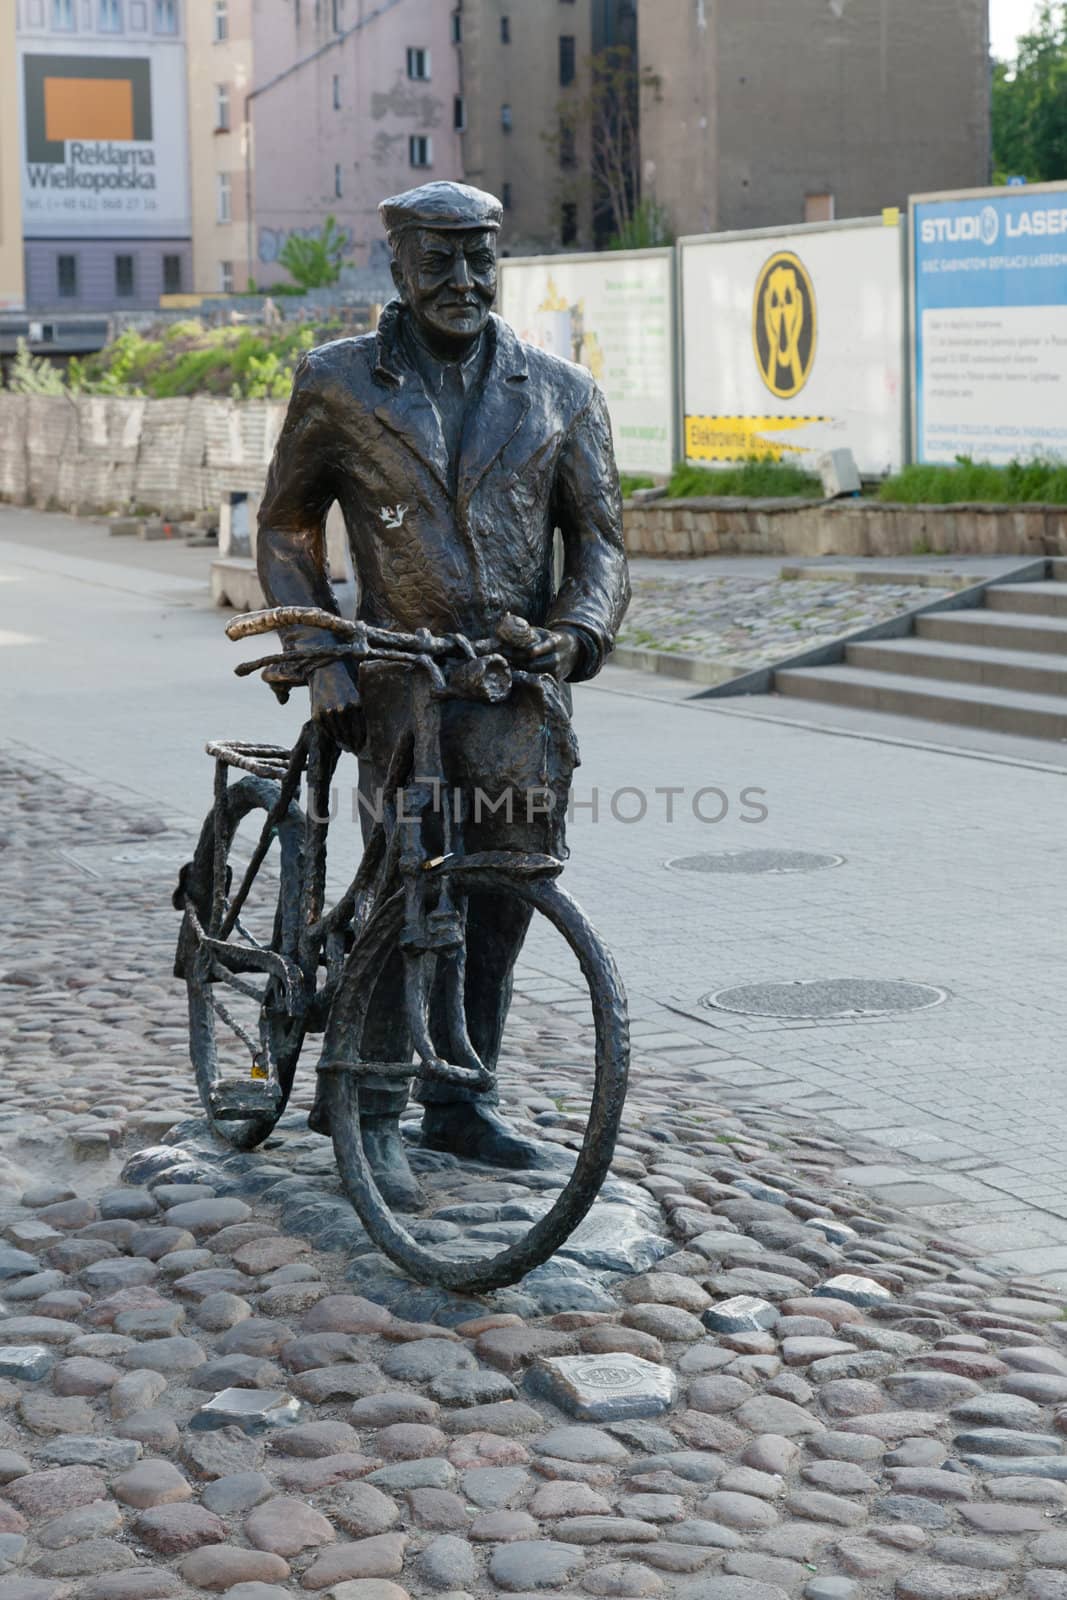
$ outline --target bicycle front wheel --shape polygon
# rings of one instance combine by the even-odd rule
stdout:
[[[516,899],[544,918],[562,936],[576,958],[589,991],[595,1030],[594,1079],[588,1123],[573,1172],[550,1210],[520,1240],[482,1259],[449,1259],[440,1246],[422,1247],[383,1201],[364,1154],[360,1135],[359,1072],[323,1066],[324,1094],[341,1180],[366,1230],[376,1245],[411,1277],[426,1284],[480,1294],[515,1283],[554,1254],[588,1213],[608,1172],[624,1106],[629,1064],[629,1026],[624,990],[613,959],[578,905],[556,882],[542,878],[522,878],[497,867],[449,873],[450,883],[461,893],[492,894]],[[369,1001],[387,960],[397,948],[404,915],[403,895],[396,895],[378,911],[349,960],[331,1019],[328,1037],[343,1041],[348,1061],[360,1059],[355,1043],[361,1039]]]

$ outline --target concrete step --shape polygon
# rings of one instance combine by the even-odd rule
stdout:
[[[1067,584],[1053,580],[1033,583],[1022,583],[992,586],[986,590],[986,607],[994,611],[1043,615],[1067,619]]]
[[[1053,558],[1050,563],[1051,569],[1051,576],[1054,581],[1061,582],[1067,582],[1067,558]]]
[[[982,609],[968,609],[927,614],[916,619],[916,634],[921,638],[962,644],[966,646],[1054,654],[1067,654],[1067,619]]]
[[[1067,695],[1067,657],[1018,650],[983,648],[920,638],[908,638],[861,642],[846,647],[846,664],[870,671],[942,680],[946,682],[980,684],[1041,695]]]
[[[873,711],[882,711],[1030,737],[1067,740],[1067,704],[1062,698],[965,683],[951,683],[896,673],[872,672],[850,665],[806,669],[792,669],[775,673],[775,689],[780,693],[809,700],[856,706]]]

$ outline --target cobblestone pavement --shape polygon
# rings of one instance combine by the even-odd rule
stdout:
[[[723,576],[704,570],[681,575],[668,572],[633,575],[633,599],[617,640],[621,646],[696,656],[737,667],[738,673],[772,664],[794,654],[892,618],[936,598],[937,592],[916,584],[858,584],[834,578],[828,570],[821,578],[784,580],[777,576]]]
[[[579,1595],[707,1600],[1059,1600],[1067,1594],[1067,1324],[1058,1292],[995,1268],[870,1195],[873,1146],[738,1084],[710,1083],[691,1045],[636,1008],[634,1083],[600,1228],[556,1276],[472,1304],[407,1286],[377,1258],[338,1194],[329,1150],[292,1115],[265,1151],[244,1157],[208,1142],[189,1087],[181,988],[167,977],[175,930],[162,888],[188,846],[183,832],[5,757],[0,852],[0,1030],[5,1088],[0,1135],[0,1600],[276,1599],[306,1592],[337,1600]],[[423,1181],[438,1199],[434,1238],[501,1238],[533,1216],[573,1156],[588,1080],[589,1030],[567,978],[553,982],[531,962],[519,989],[504,1078],[509,1112],[557,1155],[557,1169],[504,1174],[423,1158]]]

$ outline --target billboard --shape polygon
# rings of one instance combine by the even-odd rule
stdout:
[[[1003,465],[1014,458],[1067,454],[1067,186],[1042,185],[913,198],[912,203],[914,342],[914,448],[918,460],[943,464],[963,454]]]
[[[663,250],[505,259],[501,263],[500,312],[524,341],[585,366],[596,378],[607,396],[619,469],[628,474],[670,475],[675,461],[674,397],[675,383],[673,287],[673,251]]]
[[[190,232],[190,208],[187,157],[184,46],[111,44],[105,54],[85,45],[77,55],[34,44],[20,51],[23,231],[27,238],[73,238],[111,235],[122,238],[177,237]]]
[[[861,473],[879,474],[900,468],[905,456],[905,272],[899,214],[889,211],[880,219],[684,239],[679,245],[683,330],[685,458],[696,464],[728,463],[759,455],[805,462],[832,448],[851,448]]]

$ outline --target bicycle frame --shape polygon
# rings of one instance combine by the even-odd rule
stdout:
[[[500,658],[465,651],[449,682],[429,651],[359,650],[361,660],[390,661],[412,674],[412,730],[395,753],[382,803],[382,817],[371,832],[354,879],[333,907],[326,908],[326,872],[330,785],[341,751],[315,724],[307,723],[290,754],[271,747],[243,747],[217,742],[207,747],[216,760],[214,893],[209,926],[197,935],[223,967],[233,958],[271,973],[282,982],[288,1011],[305,1017],[309,1031],[324,1031],[349,951],[384,898],[395,892],[403,893],[405,914],[400,944],[405,964],[405,1013],[418,1064],[391,1063],[388,1068],[480,1090],[492,1088],[496,1078],[479,1059],[469,1037],[465,1012],[465,907],[453,894],[448,879],[449,861],[462,858],[462,830],[445,777],[441,754],[441,701],[449,697],[503,699]],[[240,914],[280,821],[297,798],[306,774],[308,802],[298,907],[282,906],[281,917],[299,916],[295,960],[226,943],[235,928],[240,932]],[[265,820],[236,892],[227,893],[225,819],[229,767],[233,766],[281,781],[278,796]],[[442,969],[448,1060],[441,1055],[431,1035],[430,1006],[438,970]],[[430,858],[426,834],[430,814],[440,817],[441,850]],[[555,872],[561,864],[545,857],[542,870]],[[319,988],[318,972],[325,965],[327,981]],[[507,690],[516,676],[507,671]]]

